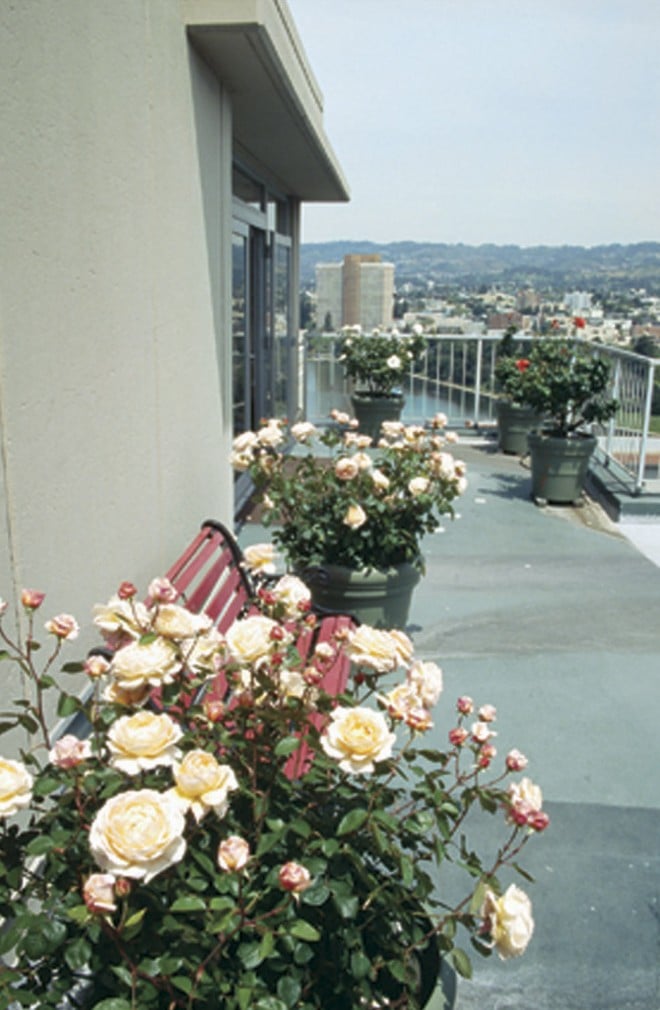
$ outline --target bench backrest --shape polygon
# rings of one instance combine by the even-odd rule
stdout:
[[[191,543],[165,575],[178,592],[182,603],[193,612],[207,614],[221,633],[225,633],[236,619],[258,610],[255,601],[255,590],[244,562],[243,554],[232,533],[220,522],[207,519]],[[354,627],[355,621],[350,615],[337,613],[322,613],[313,629],[304,632],[296,644],[302,658],[309,657],[320,642],[332,642],[336,633]],[[350,663],[342,652],[326,670],[320,688],[335,698],[346,690],[350,669]],[[289,758],[285,770],[290,777],[299,777],[308,768],[312,758],[312,752],[304,740],[298,750]],[[228,691],[225,675],[221,672],[209,687],[206,697],[223,699]],[[316,713],[310,713],[309,723],[320,730],[324,718]]]

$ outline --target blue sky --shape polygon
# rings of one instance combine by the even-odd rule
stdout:
[[[324,98],[326,131],[349,182],[353,199],[346,205],[305,205],[303,217],[303,241],[352,239],[384,242],[401,240],[532,245],[624,243],[660,239],[660,0],[287,0]]]

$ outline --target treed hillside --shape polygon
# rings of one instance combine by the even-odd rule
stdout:
[[[397,288],[407,282],[421,286],[432,280],[436,285],[476,287],[495,284],[504,288],[532,287],[541,292],[563,291],[569,288],[583,288],[595,291],[624,291],[631,287],[644,288],[650,294],[660,295],[660,242],[646,242],[628,245],[614,244],[590,247],[570,246],[547,246],[525,247],[488,244],[477,246],[458,244],[399,242],[385,244],[351,241],[334,241],[322,243],[306,243],[301,246],[301,283],[305,288],[315,285],[315,264],[338,262],[348,253],[379,253],[384,261],[395,263]]]

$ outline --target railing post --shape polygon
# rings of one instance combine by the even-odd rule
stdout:
[[[605,449],[607,461],[613,456],[612,448],[616,426],[616,419],[614,415],[608,422],[608,431],[606,441],[606,449]],[[618,400],[619,396],[619,391],[621,383],[621,361],[618,357],[615,361],[614,376],[612,391],[613,397]]]
[[[483,340],[480,337],[477,341],[477,357],[475,383],[474,406],[474,422],[477,427],[479,423],[482,367]]]
[[[639,494],[643,488],[647,446],[652,406],[652,400],[654,384],[655,360],[650,360],[648,366],[647,379],[647,383],[641,441],[640,454],[638,464],[635,493]]]

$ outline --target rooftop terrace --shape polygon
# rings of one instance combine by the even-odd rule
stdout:
[[[529,757],[529,776],[542,786],[551,826],[525,850],[523,863],[536,878],[527,888],[533,901],[537,931],[523,958],[507,963],[474,955],[474,979],[460,981],[456,1010],[648,1010],[660,1006],[659,935],[660,746],[656,723],[660,709],[660,554],[652,561],[660,527],[649,523],[643,553],[625,533],[634,527],[611,522],[600,506],[588,499],[583,508],[536,507],[530,500],[530,475],[518,459],[496,452],[493,439],[464,439],[455,452],[467,461],[469,486],[459,505],[460,515],[424,542],[427,572],[414,595],[409,628],[419,658],[436,660],[443,667],[445,684],[433,731],[443,740],[452,724],[455,698],[469,692],[479,704],[489,702],[498,706],[497,746],[501,756],[515,745]],[[243,545],[268,538],[260,526],[248,522],[240,532]]]

